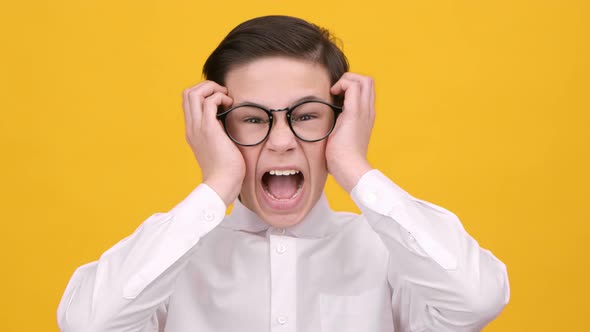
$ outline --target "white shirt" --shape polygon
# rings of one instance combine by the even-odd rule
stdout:
[[[350,194],[363,215],[331,211],[324,195],[301,223],[287,229],[279,229],[269,226],[237,200],[230,215],[225,216],[226,207],[220,197],[203,183],[169,212],[153,214],[131,235],[104,253],[99,260],[78,268],[69,282],[58,309],[58,323],[63,332],[133,331],[146,332],[219,332],[223,331],[326,332],[369,331],[373,332],[412,331],[478,331],[498,315],[509,300],[509,287],[505,265],[468,235],[455,215],[443,208],[413,197],[378,171],[372,170],[364,175]]]

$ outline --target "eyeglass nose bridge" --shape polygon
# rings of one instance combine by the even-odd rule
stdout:
[[[287,108],[277,109],[270,109],[268,110],[272,113],[279,112],[288,111],[292,109],[289,107],[285,107]]]
[[[273,113],[282,112],[287,112],[287,117],[290,117],[290,111],[293,109],[289,107],[285,107],[287,108],[277,109],[268,109],[269,113],[272,119],[273,115]]]
[[[284,107],[286,108],[276,109],[268,109],[268,116],[269,114],[271,129],[274,122],[274,118],[273,113],[283,112],[287,112],[286,114],[286,118],[290,128],[293,132],[293,129],[290,124],[291,112],[294,108],[290,107]]]

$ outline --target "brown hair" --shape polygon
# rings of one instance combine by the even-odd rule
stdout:
[[[298,18],[287,16],[278,16],[274,15],[255,18],[242,23],[233,29],[221,42],[205,62],[203,69],[203,73],[206,78],[224,86],[226,74],[233,68],[264,57],[277,56],[285,56],[317,63],[325,67],[333,84],[350,68],[346,57],[336,44],[336,39],[328,30]]]

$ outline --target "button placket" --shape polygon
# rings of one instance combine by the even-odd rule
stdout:
[[[296,239],[288,236],[270,235],[269,239],[271,266],[271,317],[272,321],[271,328],[271,332],[296,332],[296,302],[297,298],[296,281]]]

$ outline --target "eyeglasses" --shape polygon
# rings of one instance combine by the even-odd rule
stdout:
[[[289,127],[295,136],[299,139],[306,142],[315,142],[325,139],[333,130],[338,116],[342,111],[341,107],[317,100],[307,100],[283,109],[268,109],[260,105],[248,103],[239,105],[217,114],[217,118],[221,120],[225,130],[230,139],[237,144],[244,146],[254,146],[259,144],[265,140],[269,135],[273,124],[273,113],[278,112],[286,112],[286,117]]]

